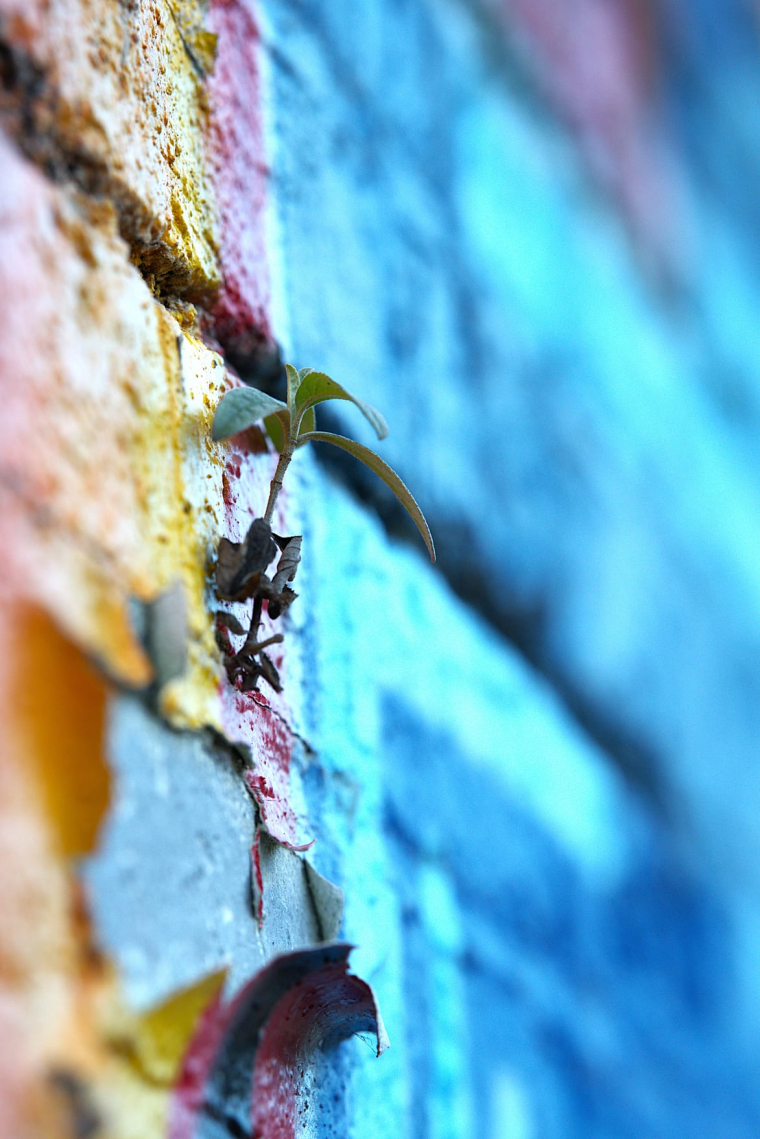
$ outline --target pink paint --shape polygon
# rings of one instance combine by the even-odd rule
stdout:
[[[578,137],[581,148],[596,177],[614,194],[639,236],[665,252],[672,239],[671,191],[664,173],[661,141],[654,136],[653,123],[660,93],[659,83],[657,31],[653,6],[636,0],[571,0],[559,5],[553,0],[493,0],[505,21],[527,49],[526,57],[534,67],[544,89]]]
[[[220,253],[223,284],[213,311],[214,333],[221,343],[246,353],[271,340],[268,313],[270,289],[266,251],[264,214],[268,171],[264,158],[259,65],[260,35],[250,0],[212,0],[208,25],[218,35],[216,64],[208,82],[211,111],[207,140],[207,151],[220,217]]]
[[[247,769],[244,774],[244,780],[259,809],[262,824],[267,833],[283,845],[295,851],[305,851],[313,845],[314,840],[299,844],[297,840],[297,820],[289,799],[290,781],[291,737],[289,731],[268,709],[268,718],[262,722],[261,746],[254,768]],[[261,716],[267,715],[263,709],[259,709]],[[247,694],[239,694],[243,700]]]
[[[244,745],[252,757],[252,767],[246,770],[244,777],[247,788],[259,808],[261,824],[272,838],[294,850],[306,850],[311,843],[304,844],[298,834],[297,818],[290,801],[290,771],[293,743],[292,733],[276,710],[267,704],[263,704],[257,694],[243,693],[231,687],[225,677],[222,681],[220,694],[224,716],[223,721],[225,735],[231,742]]]

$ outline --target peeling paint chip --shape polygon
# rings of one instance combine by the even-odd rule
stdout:
[[[300,1089],[308,1078],[308,1069],[317,1050],[358,1033],[371,1032],[376,1036],[378,1057],[389,1044],[371,987],[348,971],[348,957],[353,947],[339,942],[278,956],[252,978],[227,1005],[212,1005],[187,1053],[175,1092],[170,1119],[169,1139],[208,1139],[219,1134],[220,1120],[230,1134],[252,1134],[259,1139],[295,1139]]]

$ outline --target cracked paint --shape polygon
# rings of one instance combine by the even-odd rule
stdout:
[[[289,797],[297,687],[288,665],[299,644],[276,652],[287,695],[243,695],[226,682],[214,636],[213,564],[221,535],[236,539],[263,507],[277,458],[255,433],[220,447],[209,438],[213,409],[231,380],[220,356],[198,337],[195,304],[206,306],[215,340],[243,351],[268,337],[268,278],[263,231],[265,184],[257,65],[258,33],[248,6],[218,1],[210,14],[219,36],[219,68],[205,90],[215,37],[202,28],[202,4],[174,9],[168,0],[106,7],[91,0],[0,0],[0,35],[4,64],[0,144],[0,399],[0,641],[16,671],[3,688],[7,740],[0,755],[3,825],[13,837],[12,863],[25,869],[1,887],[5,924],[0,955],[0,1035],[18,1054],[1,1073],[0,1132],[21,1135],[28,1115],[33,1134],[90,1128],[153,1139],[165,1133],[167,1097],[196,1021],[221,1023],[220,976],[200,981],[144,1013],[127,1002],[129,962],[100,946],[74,860],[91,855],[121,807],[122,771],[114,793],[101,745],[114,685],[138,691],[172,728],[195,734],[211,727],[249,761],[243,783],[256,804],[253,849],[257,917],[262,918],[264,875],[259,855],[262,831],[292,852],[312,845]],[[340,922],[312,916],[305,869],[290,874],[307,918],[291,936],[309,940]],[[274,525],[285,533],[293,505],[282,495]],[[337,992],[362,993],[360,981],[337,978]],[[255,948],[274,936],[265,924]]]
[[[223,674],[213,631],[211,573],[220,535],[238,540],[252,517],[261,513],[277,457],[238,443],[230,447],[212,443],[209,430],[215,404],[230,382],[219,356],[180,330],[127,263],[111,216],[95,213],[64,189],[48,184],[34,168],[7,148],[2,199],[8,223],[0,232],[3,264],[24,266],[7,288],[0,341],[5,415],[0,429],[0,491],[6,580],[17,594],[55,613],[71,638],[89,652],[118,680],[140,688],[150,681],[154,669],[131,621],[131,598],[148,602],[181,587],[185,602],[187,664],[185,672],[162,686],[159,698],[163,712],[176,728],[212,727],[256,762],[270,741],[278,748],[261,774],[276,791],[277,801],[264,804],[273,837],[298,844],[294,817],[286,802],[290,744],[276,720],[290,722],[287,658],[278,654],[287,694],[267,702],[267,708],[231,689]],[[19,244],[32,227],[39,235],[33,247]],[[275,525],[285,527],[287,503],[283,497]],[[42,331],[31,343],[24,331],[30,322]],[[78,294],[67,286],[72,280],[82,283]]]

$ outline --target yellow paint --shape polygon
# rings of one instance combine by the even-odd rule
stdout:
[[[210,975],[174,995],[159,1006],[142,1015],[129,1011],[116,981],[103,988],[94,1024],[105,1049],[100,1063],[90,1070],[89,1076],[94,1098],[108,1123],[107,1134],[114,1139],[158,1139],[165,1136],[172,1095],[186,1053],[203,1013],[219,992],[226,974],[222,971]]]
[[[172,1096],[186,1054],[204,1012],[219,993],[227,975],[222,970],[202,978],[147,1012],[135,1012],[126,1001],[116,968],[95,947],[82,889],[74,885],[68,935],[74,951],[69,956],[67,976],[70,997],[64,1015],[60,1015],[53,1038],[39,1066],[46,1072],[65,1071],[77,1078],[87,1102],[100,1117],[103,1139],[165,1139]],[[52,1088],[48,1088],[49,1109],[66,1109]],[[69,1133],[63,1128],[48,1133],[63,1136]]]
[[[210,440],[210,425],[216,400],[228,383],[221,359],[198,340],[184,335],[178,357],[181,411],[176,438],[178,489],[174,507],[180,554],[179,570],[188,602],[188,664],[184,675],[165,686],[160,696],[162,712],[175,726],[184,728],[219,727],[217,692],[221,676],[219,653],[215,643],[211,613],[212,598],[209,576],[223,522],[223,463],[219,446]]]
[[[166,714],[179,726],[217,725],[214,698],[221,674],[211,621],[208,573],[223,524],[221,448],[210,441],[209,428],[214,406],[228,381],[220,357],[183,331],[172,313],[155,301],[125,255],[111,212],[85,210],[62,189],[45,184],[43,202],[49,213],[37,208],[40,232],[34,247],[34,274],[50,287],[37,293],[35,311],[14,313],[10,296],[7,350],[20,363],[11,399],[28,401],[29,412],[20,409],[17,450],[4,463],[0,500],[4,553],[18,595],[54,613],[61,628],[119,682],[138,688],[150,683],[153,670],[131,624],[130,600],[151,601],[180,579],[188,604],[188,673],[165,694]],[[31,342],[22,332],[31,318],[45,333]]]
[[[226,975],[225,971],[220,971],[202,979],[193,985],[179,992],[159,1007],[139,1018],[136,1025],[135,1040],[135,1054],[141,1069],[149,1080],[168,1086],[173,1085],[179,1074],[180,1066],[201,1015],[220,991]]]
[[[130,246],[132,257],[153,289],[161,296],[181,296],[192,302],[208,299],[219,286],[217,211],[205,163],[203,131],[206,117],[206,97],[203,82],[183,41],[183,30],[192,51],[201,55],[207,67],[213,66],[213,38],[202,30],[199,4],[176,4],[177,19],[168,0],[146,0],[127,6],[95,0],[27,0],[24,11],[7,29],[12,45],[29,54],[48,79],[39,98],[40,129],[50,136],[54,149],[74,157],[84,176],[111,199],[117,211],[120,231]]]
[[[220,975],[204,979],[143,1016],[128,1008],[116,972],[98,951],[71,861],[93,850],[110,795],[103,740],[110,679],[144,688],[154,673],[132,625],[131,602],[152,600],[179,579],[187,602],[188,668],[160,692],[160,706],[171,723],[184,727],[218,726],[220,663],[213,635],[209,570],[224,522],[222,498],[223,450],[209,439],[210,417],[227,380],[220,358],[194,337],[195,303],[209,300],[219,284],[216,211],[204,164],[204,91],[183,44],[180,25],[209,67],[214,46],[197,22],[202,5],[193,2],[193,25],[184,29],[185,5],[148,0],[130,8],[97,0],[29,0],[13,29],[23,50],[47,77],[40,96],[41,122],[56,153],[76,154],[83,181],[98,187],[96,199],[50,180],[0,139],[4,186],[0,271],[3,276],[3,346],[12,365],[3,411],[13,402],[14,437],[0,460],[0,848],[6,869],[0,881],[0,1037],[18,1060],[19,1080],[13,1094],[33,1133],[66,1135],[66,1103],[50,1086],[49,1073],[55,1066],[75,1072],[101,1117],[103,1139],[157,1139],[165,1133],[170,1090],[199,1015],[221,985]]]
[[[154,679],[152,666],[134,631],[129,611],[129,597],[125,593],[113,588],[109,582],[101,580],[92,583],[90,596],[92,628],[92,650],[96,659],[114,679],[132,688],[143,689]]]

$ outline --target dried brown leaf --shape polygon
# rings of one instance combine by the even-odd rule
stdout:
[[[259,657],[262,678],[266,680],[273,689],[278,693],[282,691],[282,687],[278,670],[266,652],[260,652]]]
[[[279,597],[270,599],[268,603],[268,614],[271,619],[276,619],[283,613],[289,609],[293,602],[299,595],[288,586],[285,586]]]
[[[283,537],[275,535],[275,541],[282,551],[272,583],[274,596],[279,596],[290,582],[294,580],[301,557],[302,536]]]
[[[252,522],[243,543],[236,543],[222,537],[219,546],[216,573],[216,593],[221,600],[233,601],[244,600],[256,595],[267,567],[276,555],[277,547],[273,539],[270,524],[260,517]]]
[[[245,628],[234,614],[219,610],[216,614],[216,618],[217,624],[222,625],[232,633],[236,635],[241,635],[247,632]]]

